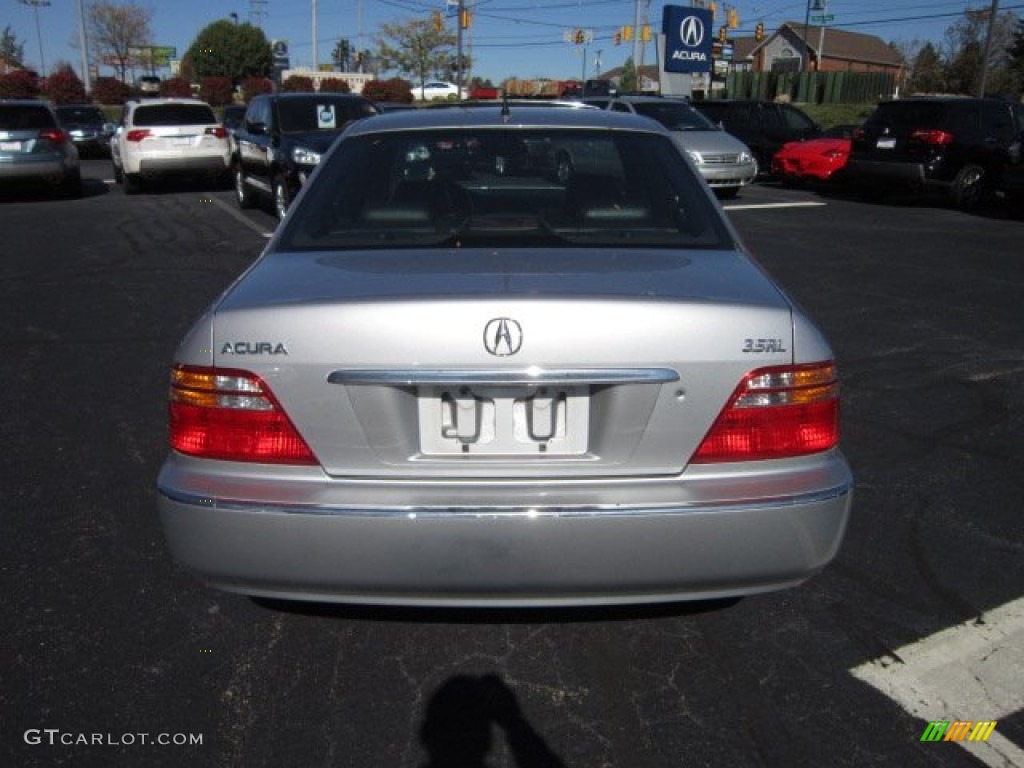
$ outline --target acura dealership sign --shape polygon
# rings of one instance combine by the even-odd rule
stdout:
[[[701,73],[710,71],[712,64],[713,20],[711,11],[699,8],[676,6],[665,6],[663,10],[663,32],[665,36],[665,53],[664,68],[666,72],[691,73]]]

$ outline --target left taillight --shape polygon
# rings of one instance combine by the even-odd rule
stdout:
[[[68,133],[62,130],[56,129],[50,129],[39,132],[38,139],[49,141],[55,144],[61,144],[70,140],[70,137]]]
[[[140,142],[151,135],[151,132],[147,129],[134,129],[127,132],[125,135],[126,140],[130,142]]]
[[[245,462],[305,465],[319,465],[308,445],[298,432],[264,381],[253,373],[244,370],[178,365],[172,369],[169,403],[169,429],[172,448],[184,454],[203,458]]]
[[[829,450],[837,446],[839,441],[839,386],[836,366],[832,361],[813,364],[769,367],[755,370],[746,375],[692,458],[691,463],[718,463],[790,458]]]

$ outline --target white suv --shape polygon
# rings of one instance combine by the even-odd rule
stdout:
[[[111,145],[114,180],[124,185],[126,195],[140,191],[142,181],[172,175],[207,175],[222,183],[228,183],[231,154],[227,131],[219,122],[208,104],[196,99],[168,98],[127,102]]]

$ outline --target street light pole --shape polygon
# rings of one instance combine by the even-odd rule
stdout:
[[[312,0],[312,44],[313,70],[318,71],[318,57],[317,34],[317,0]]]
[[[33,7],[35,14],[35,21],[37,29],[37,35],[40,55],[41,75],[46,77],[46,68],[39,18],[39,14],[38,10],[40,6],[51,6],[50,0],[17,0],[21,4]]]
[[[82,79],[86,94],[92,91],[91,74],[89,64],[88,47],[83,4],[83,0],[77,0],[77,5],[79,25],[79,38],[81,53],[81,65],[83,74]]]

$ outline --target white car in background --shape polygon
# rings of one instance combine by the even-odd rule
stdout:
[[[444,100],[463,99],[467,98],[468,94],[465,88],[461,89],[455,84],[447,81],[432,81],[426,83],[422,86],[414,91],[418,99],[426,101],[430,101],[440,99]]]
[[[226,184],[229,179],[231,156],[228,131],[218,120],[208,103],[195,99],[175,98],[163,98],[127,102],[111,144],[111,155],[115,182],[124,185],[126,195],[137,193],[144,182],[171,176],[206,175]]]

